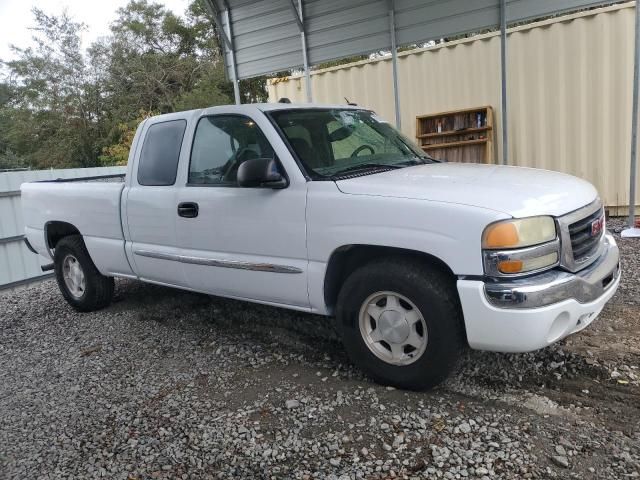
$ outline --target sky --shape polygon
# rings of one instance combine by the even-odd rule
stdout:
[[[88,29],[82,34],[83,47],[88,47],[95,39],[109,34],[109,25],[115,18],[117,9],[127,4],[129,0],[0,0],[0,59],[7,60],[13,58],[9,45],[13,44],[20,47],[30,46],[33,32],[29,29],[34,23],[31,11],[34,5],[43,10],[48,14],[61,14],[65,8],[74,20],[82,22],[88,25]],[[164,4],[167,8],[177,14],[183,15],[189,3],[189,0],[154,0],[158,3]]]

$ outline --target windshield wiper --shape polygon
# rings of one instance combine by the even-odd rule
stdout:
[[[401,165],[395,164],[391,165],[387,164],[369,163],[364,163],[362,164],[354,165],[335,172],[332,176],[339,176],[345,173],[361,170],[369,170],[380,169],[389,170],[402,168],[406,165]]]
[[[447,160],[442,160],[426,155],[424,156],[416,156],[415,165],[416,164],[423,164],[442,163],[446,161]],[[414,163],[414,160],[410,161]]]
[[[399,165],[408,166],[422,165],[432,163],[428,158],[424,157],[414,156],[414,158],[400,163]]]

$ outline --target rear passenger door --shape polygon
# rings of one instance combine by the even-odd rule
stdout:
[[[154,283],[183,287],[187,286],[182,265],[179,261],[181,251],[176,239],[176,199],[177,195],[176,182],[179,160],[187,122],[184,118],[153,122],[143,129],[141,152],[133,157],[137,163],[131,170],[138,173],[129,179],[129,186],[124,204],[125,233],[127,253],[133,264],[132,268],[141,279]]]

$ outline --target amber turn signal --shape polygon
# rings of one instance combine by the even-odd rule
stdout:
[[[503,273],[520,273],[523,269],[523,260],[506,260],[498,262],[498,269]]]

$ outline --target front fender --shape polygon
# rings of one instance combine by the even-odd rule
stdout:
[[[322,310],[326,308],[323,292],[324,279],[328,262],[333,252],[342,246],[356,244],[390,247],[420,252],[439,259],[456,275],[483,275],[483,268],[481,250],[481,235],[487,224],[510,216],[497,211],[473,206],[432,201],[380,196],[344,194],[338,190],[332,182],[310,182],[307,212],[307,241],[309,260],[309,294],[312,307]]]

